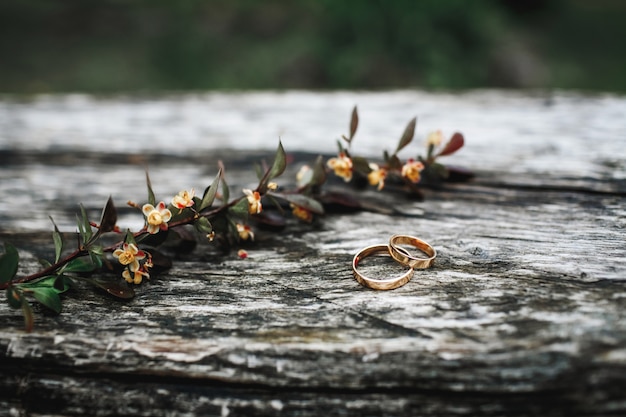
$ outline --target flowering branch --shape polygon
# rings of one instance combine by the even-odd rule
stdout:
[[[428,135],[426,157],[418,156],[401,161],[399,153],[413,141],[417,119],[412,119],[406,127],[393,153],[383,152],[382,162],[371,162],[365,158],[352,155],[352,146],[359,122],[356,106],[352,111],[348,136],[344,135],[337,142],[339,150],[337,156],[325,161],[320,155],[312,166],[304,165],[296,176],[297,189],[280,191],[274,180],[284,173],[287,165],[285,152],[280,141],[272,166],[264,171],[255,190],[243,189],[241,195],[230,200],[230,191],[223,174],[224,170],[221,162],[216,177],[199,197],[193,189],[180,191],[168,203],[157,201],[148,173],[146,177],[148,195],[147,202],[142,205],[129,201],[128,205],[142,213],[145,225],[139,230],[122,232],[117,225],[117,211],[111,197],[106,201],[99,222],[90,221],[83,206],[77,219],[78,247],[63,257],[65,246],[63,237],[53,220],[54,262],[40,260],[44,268],[33,274],[17,277],[19,258],[18,250],[7,242],[4,246],[4,253],[0,258],[0,289],[5,290],[8,304],[13,308],[20,308],[24,317],[26,330],[31,331],[35,322],[31,299],[57,313],[61,312],[62,304],[60,295],[73,286],[77,280],[86,281],[118,298],[133,298],[134,291],[131,285],[138,285],[150,278],[151,270],[157,266],[168,268],[169,260],[156,249],[172,233],[183,234],[182,226],[192,225],[210,241],[218,240],[226,245],[255,239],[254,231],[248,223],[251,217],[263,216],[265,203],[272,202],[285,214],[281,202],[288,204],[294,217],[309,224],[317,216],[323,215],[326,207],[335,204],[353,204],[323,191],[323,185],[327,182],[329,170],[346,182],[358,182],[364,180],[381,191],[388,182],[400,182],[408,192],[421,195],[418,187],[425,177],[431,180],[440,181],[447,178],[450,170],[438,162],[438,158],[454,153],[464,145],[464,137],[458,132],[441,148],[443,137],[439,130]],[[101,269],[118,270],[123,280],[89,275]],[[102,236],[109,233],[124,234],[124,239],[105,247],[101,241]],[[242,248],[237,254],[243,259],[248,255]]]

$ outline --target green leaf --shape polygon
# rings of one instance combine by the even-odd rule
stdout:
[[[342,145],[342,143],[338,140],[337,139],[338,150],[338,154],[340,154],[345,152],[345,150]]]
[[[101,257],[104,255],[104,249],[102,245],[98,244],[99,245],[93,245],[89,248],[89,252],[92,256]]]
[[[18,269],[19,257],[18,252],[14,246],[8,243],[5,243],[5,252],[0,258],[0,284],[4,284],[9,282],[16,274]]]
[[[53,235],[53,239],[55,247],[55,262],[58,262],[62,253],[63,245],[63,239],[61,234],[57,226],[51,216],[50,215],[50,219],[53,224],[54,228]]]
[[[94,269],[97,269],[102,267],[103,263],[102,264],[102,259],[104,256],[103,250],[102,246],[99,245],[94,247],[93,246],[89,248],[89,253],[91,261],[94,265]]]
[[[97,278],[98,279],[88,279],[87,281],[95,286],[100,288],[104,290],[108,293],[116,297],[123,299],[130,299],[134,297],[135,293],[133,289],[125,284],[120,283],[119,280],[114,281]]]
[[[137,245],[134,235],[131,231],[130,229],[127,229],[124,242],[128,244],[133,244]]]
[[[25,326],[25,331],[30,333],[33,329],[34,325],[34,316],[32,308],[26,299],[23,296],[21,300],[21,305],[22,313],[24,318]]]
[[[223,204],[227,204],[229,200],[230,196],[230,191],[227,183],[224,177],[221,178],[221,182],[222,194]]]
[[[352,160],[353,166],[353,170],[361,173],[366,175],[372,171],[372,169],[370,168],[368,160],[362,157],[353,157]]]
[[[195,227],[199,232],[206,233],[210,233],[214,230],[209,220],[205,217],[201,217],[193,223]]]
[[[111,195],[107,201],[103,209],[100,222],[100,232],[103,233],[113,231],[117,222],[117,211],[115,207]]]
[[[326,168],[324,163],[324,159],[322,156],[318,156],[313,166],[313,177],[310,183],[311,185],[320,186],[326,182],[327,176]]]
[[[249,206],[248,202],[246,198],[242,198],[241,200],[236,203],[236,204],[229,208],[229,213],[238,217],[242,217],[246,220],[249,214]]]
[[[286,155],[282,144],[279,140],[279,145],[277,150],[272,168],[270,169],[267,177],[268,181],[273,179],[281,175],[284,171],[286,167]]]
[[[23,296],[22,296],[20,291],[14,286],[9,286],[6,290],[7,302],[10,307],[15,309],[20,308],[22,304],[22,300]]]
[[[324,210],[321,203],[314,199],[301,194],[288,194],[272,193],[272,195],[287,201],[305,209],[312,212],[316,214],[324,214]]]
[[[397,153],[411,142],[414,136],[416,125],[416,121],[418,120],[414,117],[408,124],[399,142],[396,150],[393,154]]]
[[[286,167],[286,155],[283,147],[281,142],[279,140],[279,144],[272,167],[267,171],[260,181],[257,190],[262,195],[267,192],[267,186],[270,181],[283,173]]]
[[[90,246],[88,250],[88,252],[91,262],[96,266],[94,267],[99,268],[103,266],[102,258],[104,258],[103,247],[100,245],[98,245],[94,247]]]
[[[81,213],[81,217],[77,221],[80,235],[81,235],[84,244],[88,243],[93,235],[93,233],[85,208],[81,203],[80,207]]]
[[[356,105],[353,109],[351,117],[350,128],[350,132],[349,141],[347,142],[351,142],[356,132],[358,125],[359,120],[358,115],[357,108]]]
[[[431,143],[431,144],[428,145],[427,152],[427,159],[428,159],[432,158],[435,147],[435,145]]]
[[[32,281],[15,285],[20,288],[24,288],[29,289],[39,287],[46,287],[50,288],[54,287],[57,276],[55,275],[51,275]]]
[[[84,225],[79,215],[77,213],[76,217],[76,221],[78,230],[78,232],[83,243],[87,240],[86,239],[85,237],[87,232],[84,229]]]
[[[442,179],[444,179],[448,178],[449,174],[447,168],[443,165],[435,162],[435,163],[430,164],[427,169],[432,172],[438,177]]]
[[[39,287],[29,289],[35,299],[40,303],[53,311],[58,314],[61,312],[62,305],[61,300],[59,296],[57,291],[53,288]]]
[[[279,200],[273,196],[280,196],[280,193],[270,194],[269,193],[265,195],[269,200],[276,208],[280,213],[282,215],[286,214]],[[265,211],[259,214],[261,214],[261,216],[257,216],[257,220],[258,219],[262,216]]]
[[[67,276],[61,274],[57,276],[55,282],[54,280],[53,288],[59,293],[63,293],[67,291],[71,288],[72,280]]]
[[[395,155],[390,156],[387,162],[388,166],[388,169],[395,170],[401,170],[402,168],[402,163],[398,157],[394,154]]]
[[[48,268],[52,266],[52,263],[45,259],[38,259],[39,264],[45,269],[46,268]]]
[[[217,175],[209,187],[205,191],[198,211],[201,211],[206,208],[211,206],[215,199],[220,181],[222,176],[222,170],[220,169]]]
[[[442,156],[449,155],[455,152],[459,149],[464,146],[464,136],[460,133],[456,132],[447,143],[443,149],[439,152],[437,156]]]
[[[154,193],[152,187],[149,175],[149,174],[146,170],[146,180],[148,192],[148,203],[154,206],[156,205],[156,198]]]
[[[254,163],[254,168],[257,178],[260,181],[265,179],[266,175],[264,175],[263,168],[258,163]]]
[[[71,261],[67,264],[65,266],[62,270],[64,272],[91,272],[95,270],[98,266],[92,262],[92,258],[78,258]]]

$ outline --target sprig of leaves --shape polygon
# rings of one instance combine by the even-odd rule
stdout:
[[[108,198],[101,212],[99,223],[91,222],[84,205],[79,205],[79,213],[76,217],[76,249],[67,253],[68,243],[52,218],[54,251],[54,261],[42,260],[43,269],[33,274],[17,278],[20,258],[17,249],[9,243],[5,243],[4,252],[0,257],[0,289],[5,289],[8,306],[22,310],[26,331],[32,331],[34,324],[32,300],[58,315],[62,310],[62,295],[75,285],[77,281],[83,281],[117,298],[126,299],[134,297],[134,290],[118,277],[111,279],[93,272],[117,270],[106,255],[129,245],[142,247],[150,252],[141,251],[142,265],[131,267],[124,263],[124,273],[135,272],[140,268],[152,267],[166,269],[171,265],[170,259],[156,248],[165,242],[177,239],[180,250],[194,248],[195,240],[193,234],[181,226],[191,225],[199,232],[228,246],[241,241],[240,224],[254,221],[279,228],[284,226],[284,222],[265,212],[259,213],[252,211],[249,200],[243,195],[230,201],[231,193],[224,174],[226,169],[220,160],[217,175],[200,196],[187,193],[187,206],[172,202],[168,207],[172,215],[167,230],[156,235],[149,234],[147,225],[135,232],[127,230],[123,240],[105,247],[100,239],[104,234],[121,233],[117,225],[118,214],[112,196]],[[257,167],[258,185],[254,192],[261,198],[273,202],[281,216],[286,216],[285,205],[293,208],[293,214],[307,221],[324,214],[327,208],[338,205],[351,210],[357,210],[365,206],[345,193],[324,192],[323,187],[328,178],[328,170],[323,157],[319,156],[308,170],[301,173],[294,190],[279,189],[274,180],[283,174],[287,167],[287,156],[280,139],[272,164],[264,169]],[[451,155],[465,145],[463,135],[456,132],[440,150],[430,143],[425,159],[418,155],[415,159],[424,164],[424,171],[437,178],[446,178],[449,173],[448,168],[436,161],[439,157]],[[411,192],[419,193],[417,186],[400,175],[403,165],[399,155],[414,141],[417,118],[409,120],[392,154],[384,150],[382,160],[382,168],[404,180]],[[350,159],[353,171],[365,177],[373,172],[372,164],[367,158],[350,155],[359,123],[359,116],[356,105],[352,110],[347,134],[337,141],[339,153]],[[147,203],[155,207],[158,202],[148,173],[146,170]],[[129,202],[130,206],[140,209],[139,205]]]

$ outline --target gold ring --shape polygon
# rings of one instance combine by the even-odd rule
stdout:
[[[436,250],[428,243],[416,237],[404,235],[393,235],[389,241],[389,252],[393,259],[402,264],[417,269],[422,269],[429,268],[434,262],[436,255]],[[415,257],[411,255],[403,248],[399,246],[401,244],[408,244],[415,247],[430,257],[427,258]]]
[[[407,283],[413,275],[414,271],[412,267],[402,275],[396,278],[380,279],[375,279],[364,276],[357,270],[359,262],[366,257],[379,252],[388,254],[390,253],[389,246],[384,244],[377,245],[369,246],[360,251],[354,256],[352,266],[355,279],[362,285],[366,287],[378,290],[389,290],[397,288]]]

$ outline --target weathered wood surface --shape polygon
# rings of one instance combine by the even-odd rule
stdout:
[[[88,289],[66,294],[61,315],[37,314],[34,333],[23,333],[20,313],[0,304],[0,415],[277,415],[300,416],[335,415],[626,415],[626,205],[626,98],[559,94],[548,96],[501,92],[473,92],[459,95],[410,92],[372,93],[292,93],[185,95],[155,98],[62,96],[38,97],[27,101],[5,98],[0,103],[0,242],[13,242],[28,262],[23,272],[37,267],[36,257],[52,255],[50,214],[64,232],[72,232],[77,202],[96,214],[111,193],[120,207],[127,200],[144,200],[143,170],[148,164],[156,193],[164,198],[188,187],[204,188],[212,179],[222,158],[232,190],[255,184],[252,162],[271,157],[279,136],[295,160],[280,181],[290,182],[300,162],[336,151],[335,139],[346,130],[351,107],[358,104],[361,120],[353,152],[377,157],[384,148],[392,150],[409,118],[418,115],[418,144],[429,130],[460,131],[466,135],[466,147],[446,162],[471,168],[478,175],[471,183],[447,185],[443,190],[428,190],[422,202],[391,193],[359,192],[375,207],[395,206],[401,214],[391,215],[374,211],[328,215],[312,225],[292,223],[282,232],[260,232],[247,260],[214,251],[208,243],[175,260],[172,269],[138,288],[136,299],[123,303]],[[364,289],[352,278],[350,262],[355,252],[367,244],[382,243],[397,232],[416,234],[433,244],[439,253],[434,268],[418,272],[408,285],[386,293]],[[122,211],[120,225],[136,227],[137,218]],[[422,153],[421,146],[412,144],[406,155]]]

